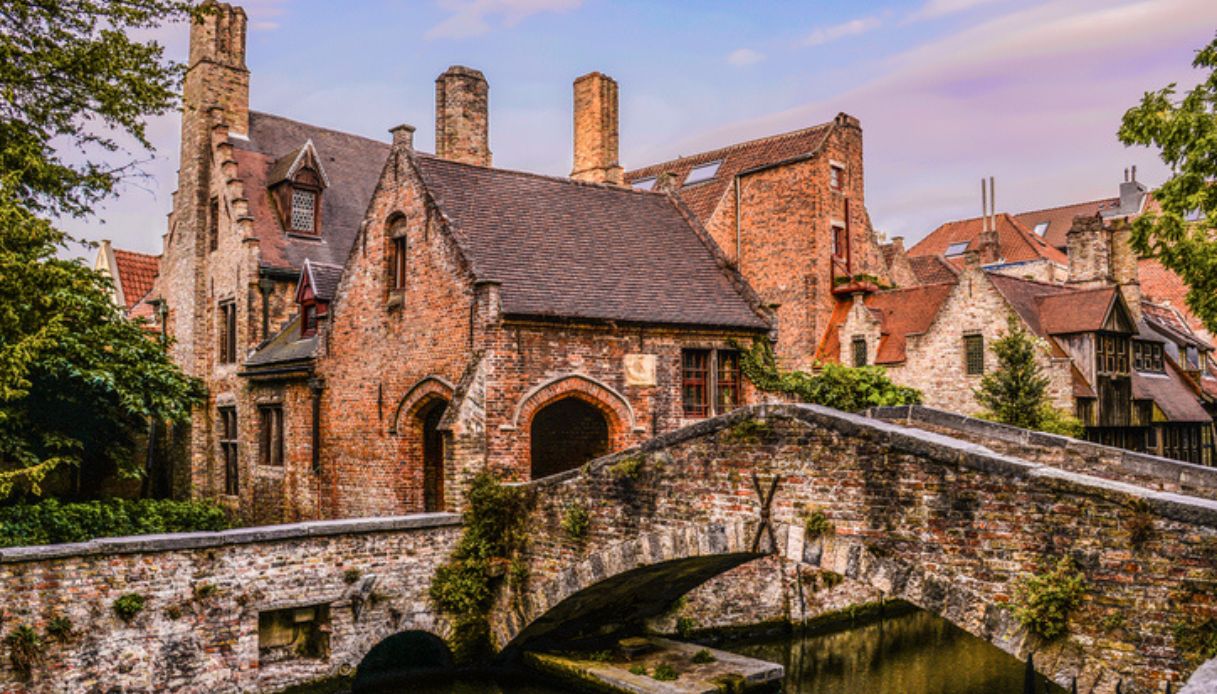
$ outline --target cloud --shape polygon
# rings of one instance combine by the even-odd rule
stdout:
[[[826,44],[845,37],[859,35],[870,31],[881,25],[881,19],[877,16],[871,16],[851,20],[843,23],[827,27],[821,27],[816,29],[804,39],[804,44],[808,46],[816,46]]]
[[[912,15],[911,19],[916,20],[937,18],[967,11],[977,7],[993,3],[998,0],[928,0],[919,10]]]
[[[740,48],[729,53],[726,59],[729,64],[736,66],[745,66],[754,64],[764,60],[765,56],[759,52],[749,48]]]
[[[492,21],[497,19],[497,24],[503,27],[512,27],[531,15],[547,12],[563,12],[575,9],[582,5],[582,0],[439,0],[440,7],[452,14],[431,29],[424,36],[429,39],[441,38],[458,39],[485,34],[493,28]]]

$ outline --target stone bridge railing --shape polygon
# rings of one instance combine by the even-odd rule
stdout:
[[[685,587],[770,551],[861,581],[941,615],[1019,657],[1034,649],[1038,668],[1062,684],[1077,676],[1080,691],[1109,694],[1122,679],[1124,692],[1163,692],[1167,679],[1178,685],[1200,662],[1188,635],[1203,634],[1217,623],[1217,502],[1065,471],[937,434],[811,406],[756,406],[696,425],[568,473],[531,484],[535,504],[528,521],[530,578],[523,591],[503,594],[492,620],[492,638],[505,650],[572,639],[608,625],[637,621],[662,611]],[[1086,598],[1070,618],[1068,635],[1048,643],[1028,634],[1006,609],[1018,580],[1067,554],[1087,576]],[[585,536],[574,538],[561,522],[574,508],[591,518]],[[814,540],[805,535],[806,516],[821,513],[835,529]]]
[[[443,634],[445,626],[434,618],[427,595],[434,568],[448,556],[459,534],[459,518],[451,513],[315,522],[218,532],[102,539],[85,543],[0,550],[0,629],[6,636],[28,625],[44,642],[27,678],[10,667],[8,647],[0,656],[0,692],[203,692],[272,691],[352,671],[374,645],[392,634],[411,629]],[[128,605],[141,604],[139,611],[121,617],[114,604],[124,595]],[[71,633],[59,641],[51,622],[66,617]]]

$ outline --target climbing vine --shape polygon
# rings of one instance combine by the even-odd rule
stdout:
[[[457,663],[475,663],[489,654],[489,613],[503,578],[509,574],[514,583],[520,581],[519,555],[527,540],[526,523],[530,500],[521,488],[502,485],[492,474],[485,472],[474,478],[469,492],[467,508],[463,514],[463,532],[451,558],[437,569],[430,588],[430,596],[439,611],[451,617],[454,626],[450,644]]]
[[[1029,630],[1047,640],[1053,639],[1065,633],[1069,616],[1073,609],[1079,606],[1085,593],[1085,576],[1068,556],[1061,558],[1052,568],[1043,573],[1026,576],[1017,583],[1012,604],[1014,617]]]
[[[741,371],[760,390],[788,395],[801,402],[822,405],[849,412],[855,412],[872,407],[922,404],[922,394],[916,389],[895,384],[888,377],[884,368],[875,366],[848,367],[837,364],[823,364],[819,372],[814,374],[801,371],[783,371],[779,368],[771,346],[767,340],[757,338],[749,348],[738,347],[741,351]]]

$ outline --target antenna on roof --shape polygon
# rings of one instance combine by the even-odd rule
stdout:
[[[988,230],[988,202],[987,183],[984,177],[982,175],[981,182],[982,208],[982,232]]]
[[[1129,182],[1129,168],[1125,166],[1124,173],[1124,182]]]
[[[989,204],[989,211],[991,216],[990,225],[990,231],[996,231],[996,219],[995,196],[995,178],[992,176],[989,177],[989,193],[990,197]]]
[[[1131,178],[1132,182],[1136,182],[1136,165],[1131,166]]]

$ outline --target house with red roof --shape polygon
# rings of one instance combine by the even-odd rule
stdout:
[[[159,272],[160,256],[135,252],[114,248],[109,240],[102,240],[99,246],[93,269],[111,279],[111,297],[116,306],[123,310],[126,315],[143,319],[148,323],[149,330],[159,331],[159,325],[155,322],[154,307],[143,299],[148,298]]]

